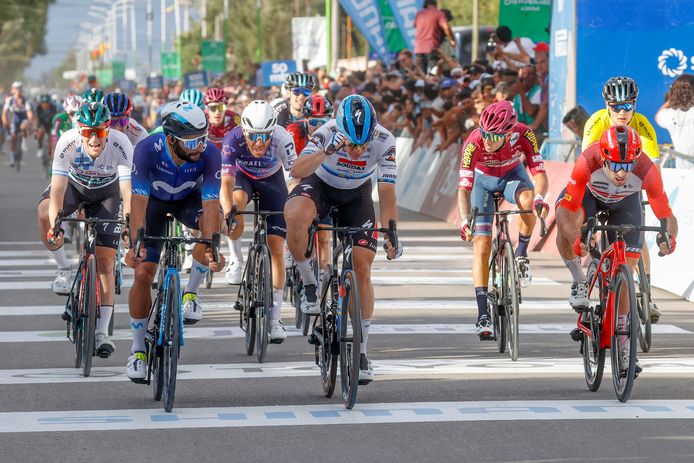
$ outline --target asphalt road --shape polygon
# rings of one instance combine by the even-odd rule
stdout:
[[[653,351],[639,356],[644,369],[627,404],[617,402],[609,374],[609,353],[602,388],[594,394],[586,389],[578,346],[567,335],[577,319],[567,304],[569,274],[557,258],[541,254],[532,255],[535,282],[524,291],[519,361],[513,363],[506,354],[499,354],[493,342],[480,342],[472,332],[476,312],[471,282],[471,250],[462,244],[451,225],[402,210],[399,225],[406,252],[401,260],[388,263],[380,251],[375,266],[377,307],[368,344],[377,377],[375,382],[359,389],[358,403],[352,411],[343,410],[338,389],[332,399],[323,398],[312,347],[294,331],[283,345],[271,345],[265,365],[244,354],[236,313],[230,310],[235,294],[218,276],[212,289],[200,291],[206,318],[192,328],[187,328],[173,413],[165,414],[161,403],[153,401],[150,387],[131,383],[124,375],[130,344],[125,290],[116,307],[116,353],[108,360],[95,359],[92,377],[83,379],[73,367],[73,347],[65,338],[65,324],[59,318],[65,300],[49,291],[54,268],[36,233],[35,204],[46,182],[35,158],[26,155],[28,163],[18,175],[8,167],[6,154],[0,163],[0,462],[105,461],[273,461],[555,461],[694,461],[694,357],[691,353],[694,340],[693,304],[658,289],[653,294],[664,314],[655,329]],[[293,310],[285,305],[285,324],[292,325]]]

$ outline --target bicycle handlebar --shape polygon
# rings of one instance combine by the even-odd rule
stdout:
[[[660,219],[660,227],[629,224],[615,225],[600,225],[596,217],[590,217],[585,225],[581,227],[581,234],[584,238],[583,241],[587,248],[590,248],[590,244],[593,235],[596,231],[615,232],[619,234],[623,234],[633,231],[654,232],[661,233],[669,248],[670,236],[667,230],[667,218]],[[657,254],[662,257],[664,254],[660,252]]]
[[[55,219],[54,232],[53,239],[47,240],[49,244],[53,245],[58,236],[64,234],[62,227],[62,222],[74,222],[83,223],[88,225],[109,224],[118,224],[123,225],[127,223],[122,220],[118,219],[83,218],[74,218],[64,217],[65,214],[63,209],[60,209]],[[57,229],[58,233],[54,234]]]
[[[221,240],[220,237],[220,233],[215,232],[210,239],[206,239],[200,238],[179,236],[171,237],[151,236],[145,235],[144,228],[138,230],[136,243],[134,249],[134,254],[136,258],[140,258],[140,252],[145,240],[165,242],[168,242],[176,244],[196,244],[198,243],[208,245],[212,248],[213,261],[219,262],[219,249]]]
[[[388,227],[373,228],[363,227],[352,227],[354,226],[343,227],[327,226],[319,228],[320,219],[316,216],[313,220],[311,225],[308,230],[309,237],[306,251],[304,254],[305,258],[310,258],[311,256],[315,239],[315,234],[319,231],[334,231],[350,235],[363,232],[374,232],[385,233],[394,248],[398,247],[399,240],[397,234],[397,227],[394,219],[390,219]]]
[[[473,207],[468,218],[468,224],[469,224],[471,233],[475,233],[476,217],[489,216],[506,216],[516,214],[529,214],[536,213],[541,223],[540,236],[542,237],[546,236],[548,231],[545,220],[541,215],[542,206],[538,205],[534,211],[530,210],[523,210],[519,209],[511,210],[497,211],[489,213],[486,212],[480,213],[478,207]]]
[[[258,216],[266,218],[270,216],[279,215],[285,214],[283,211],[239,211],[235,204],[225,218],[226,224],[228,229],[231,230],[231,225],[233,224],[234,218],[238,215],[249,215]]]

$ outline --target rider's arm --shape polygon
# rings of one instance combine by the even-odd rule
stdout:
[[[130,229],[133,242],[134,242],[137,231],[145,226],[145,216],[147,208],[149,196],[140,194],[133,191],[130,203]]]
[[[395,185],[394,183],[382,182],[378,182],[378,190],[380,210],[380,218],[382,226],[387,226],[390,219],[394,219],[397,223],[398,218],[397,211],[397,205]]]
[[[380,217],[382,226],[387,226],[390,219],[394,219],[397,223],[397,206],[395,186],[397,179],[397,171],[396,156],[395,139],[392,134],[389,134],[384,144],[387,146],[379,158],[378,171],[378,188],[380,207]]]
[[[655,130],[651,124],[645,116],[639,115],[636,122],[636,128],[642,143],[642,149],[652,161],[657,162],[659,158],[659,149]]]
[[[59,211],[62,209],[65,194],[68,184],[68,176],[56,175],[54,171],[51,180],[51,187],[49,201],[49,212],[48,210],[50,226],[52,229],[55,225],[55,220]]]
[[[643,181],[643,187],[646,191],[650,206],[655,216],[659,219],[667,218],[668,222],[668,231],[673,237],[677,237],[678,227],[677,221],[671,209],[668,198],[664,190],[661,173],[654,165],[649,170]]]
[[[316,139],[315,134],[314,136],[302,151],[300,156],[296,160],[290,172],[290,175],[295,178],[304,178],[309,176],[314,173],[323,162],[327,159],[327,155],[323,152],[324,146],[322,141]]]
[[[133,239],[140,227],[144,227],[145,221],[145,214],[150,193],[151,187],[149,175],[151,166],[151,162],[154,157],[152,153],[146,148],[145,143],[141,143],[135,149],[133,157],[131,176],[132,191],[129,211],[131,215],[130,223]]]
[[[477,154],[483,149],[470,140],[473,135],[471,134],[463,145],[459,173],[458,207],[462,222],[466,221],[470,211],[470,198],[472,189],[474,182],[474,168],[477,158]]]
[[[221,172],[220,202],[225,215],[230,211],[233,204],[233,191],[235,186],[236,164],[236,155],[235,142],[230,131],[223,139],[222,151]]]
[[[233,192],[235,185],[235,175],[231,175],[223,174],[221,181],[220,197],[220,201],[223,211],[225,215],[230,212],[233,205]]]
[[[200,229],[203,238],[210,239],[213,233],[217,233],[221,231],[221,224],[219,211],[220,203],[220,194],[222,171],[222,157],[217,147],[210,144],[202,154],[203,166],[201,191],[203,211]]]
[[[285,171],[290,172],[297,158],[297,155],[294,140],[291,134],[283,128],[278,125],[275,129],[275,136],[281,137],[278,144],[279,153],[277,153],[283,164]]]
[[[114,146],[117,151],[119,163],[118,166],[119,183],[123,205],[123,215],[130,213],[130,209],[132,186],[133,152],[133,148],[126,136],[124,135],[121,137],[117,137],[118,143],[114,143]]]
[[[584,153],[576,160],[571,177],[566,187],[564,195],[556,206],[563,207],[573,212],[577,211],[581,207],[587,184],[590,179],[591,172]],[[599,149],[597,145],[590,149]]]
[[[535,194],[544,197],[548,190],[548,180],[545,168],[541,154],[539,152],[539,146],[534,132],[528,128],[522,134],[520,138],[520,143],[524,150],[527,163],[533,177],[533,179]]]

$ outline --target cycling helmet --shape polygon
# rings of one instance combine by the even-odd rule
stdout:
[[[63,103],[63,108],[66,113],[71,114],[76,113],[79,109],[82,104],[82,100],[80,96],[74,95],[70,95],[66,97]]]
[[[600,139],[600,150],[602,157],[606,160],[621,163],[627,163],[634,162],[641,153],[641,140],[636,130],[628,126],[613,126],[604,132]]]
[[[163,132],[167,135],[171,135],[177,138],[187,138],[198,137],[206,134],[208,130],[208,123],[207,118],[202,110],[198,107],[190,102],[178,100],[167,104],[161,109],[162,119],[162,126]]]
[[[312,96],[304,103],[303,112],[304,117],[331,117],[333,113],[333,105],[329,100],[321,95],[317,94]]]
[[[21,81],[14,81],[11,86],[12,89],[16,88],[21,90],[23,87],[23,85]]]
[[[268,102],[261,100],[253,100],[244,109],[241,116],[241,121],[243,129],[249,132],[269,132],[273,130],[277,122],[276,116],[276,112]]]
[[[78,125],[90,127],[98,127],[109,123],[111,119],[110,112],[106,106],[98,102],[88,102],[79,108],[79,110],[76,116],[76,121]]]
[[[377,123],[376,113],[371,103],[364,96],[358,95],[348,95],[340,104],[337,110],[336,117],[337,128],[342,133],[354,144],[361,144],[368,143],[372,139]]]
[[[223,89],[219,87],[210,87],[206,92],[204,96],[204,104],[207,105],[211,103],[226,103],[226,95]]]
[[[103,100],[103,104],[106,105],[110,112],[113,117],[118,117],[129,116],[132,110],[132,103],[129,97],[122,93],[110,93],[105,96]]]
[[[51,96],[48,94],[41,94],[39,98],[39,103],[51,103]]]
[[[485,107],[480,116],[479,124],[481,129],[487,132],[498,134],[504,134],[509,132],[515,127],[518,122],[516,112],[512,104],[508,100],[504,100],[489,105]]]
[[[179,101],[187,102],[191,103],[195,105],[199,108],[203,110],[205,109],[204,97],[203,93],[199,90],[194,88],[188,88],[183,91],[179,97]]]
[[[103,91],[97,88],[91,88],[83,94],[83,99],[84,103],[97,102],[101,103],[103,99]]]
[[[316,85],[316,80],[314,75],[312,74],[300,72],[297,72],[288,74],[285,81],[285,85],[288,90],[298,87],[306,87],[312,90]]]
[[[618,103],[634,101],[638,98],[638,87],[635,81],[629,77],[612,77],[603,85],[602,92],[602,96],[607,103]]]

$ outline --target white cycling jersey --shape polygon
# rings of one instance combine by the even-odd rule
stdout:
[[[376,171],[378,175],[378,182],[395,183],[397,179],[397,172],[395,142],[395,138],[389,131],[379,124],[376,127],[373,138],[363,155],[354,161],[345,151],[339,150],[325,160],[314,173],[330,186],[340,189],[353,189],[363,185]],[[332,119],[315,131],[305,148],[301,151],[301,156],[323,150],[337,131],[336,121]]]
[[[56,145],[52,169],[53,175],[65,176],[78,185],[88,189],[95,189],[104,187],[118,180],[123,181],[130,180],[133,156],[133,147],[126,135],[115,130],[110,130],[107,139],[107,143],[103,151],[96,159],[92,159],[82,148],[82,137],[78,129],[71,129],[62,134]]]
[[[131,143],[133,148],[141,141],[145,139],[149,135],[147,131],[133,118],[129,118],[129,123],[124,132],[123,132],[127,137]]]

